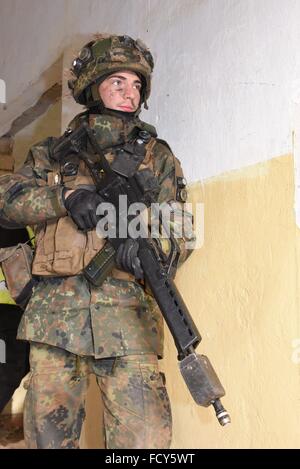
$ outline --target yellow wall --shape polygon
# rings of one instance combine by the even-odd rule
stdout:
[[[203,184],[194,184],[190,190],[190,197],[193,202],[204,202],[205,212],[205,237],[203,247],[194,253],[179,271],[176,282],[204,339],[196,351],[208,356],[216,370],[227,393],[222,402],[232,416],[232,424],[224,428],[219,426],[212,408],[202,408],[194,404],[177,369],[176,351],[171,338],[167,333],[165,364],[168,387],[173,405],[174,431],[173,448],[283,448],[300,447],[300,381],[299,377],[300,365],[292,361],[293,350],[292,341],[300,337],[299,302],[299,267],[300,237],[295,223],[293,207],[294,202],[293,157],[288,155],[264,163],[208,180]]]
[[[294,198],[293,157],[288,155],[248,168],[223,175],[192,186],[189,191],[191,202],[204,202],[205,218],[204,246],[194,253],[178,272],[176,282],[203,337],[197,352],[208,356],[216,370],[227,393],[222,402],[233,418],[231,425],[223,428],[217,422],[212,407],[202,408],[194,403],[184,383],[178,368],[175,348],[170,334],[166,331],[165,357],[162,366],[167,376],[167,384],[172,403],[174,424],[172,448],[300,448],[300,380],[299,375],[300,365],[292,361],[293,354],[300,358],[292,344],[295,339],[300,339],[299,300],[299,262],[300,236],[294,220]],[[90,411],[82,441],[83,447],[99,447],[93,433],[100,424],[98,416]],[[95,387],[90,394],[91,401],[99,398]]]

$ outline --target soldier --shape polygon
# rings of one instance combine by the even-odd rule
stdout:
[[[134,242],[126,243],[117,251],[116,266],[100,287],[92,286],[81,272],[106,242],[95,230],[98,219],[95,212],[101,200],[95,191],[89,170],[82,161],[74,166],[58,164],[52,157],[54,137],[32,146],[23,168],[11,177],[3,177],[0,183],[1,216],[20,225],[36,225],[36,248],[32,271],[38,281],[19,328],[18,337],[31,342],[30,361],[31,371],[25,405],[25,440],[29,448],[77,448],[84,415],[84,401],[90,373],[95,373],[104,403],[104,422],[106,448],[169,448],[171,441],[171,410],[163,374],[159,372],[158,359],[163,355],[163,331],[162,316],[154,299],[147,291],[141,279],[143,273],[140,264],[136,262],[137,252]],[[125,144],[134,140],[141,131],[146,131],[150,136],[145,157],[139,169],[147,167],[151,169],[158,181],[160,190],[157,201],[170,203],[177,199],[175,212],[182,210],[183,192],[178,190],[177,182],[182,176],[180,165],[165,142],[158,139],[155,128],[139,119],[142,104],[147,107],[153,63],[151,52],[141,43],[127,36],[102,36],[84,46],[73,63],[72,71],[74,78],[69,83],[74,99],[86,107],[86,111],[76,116],[70,124],[70,129],[76,129],[83,122],[87,122],[110,165],[117,153]],[[180,262],[184,261],[191,252],[185,248],[185,237],[177,241],[181,249]]]

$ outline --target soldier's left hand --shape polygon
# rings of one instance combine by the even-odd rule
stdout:
[[[116,253],[115,258],[116,264],[119,269],[124,270],[134,275],[136,279],[140,280],[144,278],[144,273],[139,259],[138,254],[139,245],[137,240],[132,239],[128,238],[124,243],[120,245]]]

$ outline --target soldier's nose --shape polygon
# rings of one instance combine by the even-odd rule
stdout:
[[[134,92],[133,88],[129,85],[127,85],[124,90],[124,96],[127,98],[132,99],[134,96]]]

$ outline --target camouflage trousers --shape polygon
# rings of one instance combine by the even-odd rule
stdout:
[[[91,357],[80,357],[62,349],[44,344],[31,343],[30,360],[31,370],[28,381],[24,412],[24,431],[27,448],[78,448],[82,424],[85,416],[84,404],[90,373],[94,373],[102,395],[104,411],[104,431],[106,448],[114,449],[153,448],[170,448],[172,422],[170,405],[162,374],[158,371],[158,361],[156,355],[151,354],[99,359]]]

